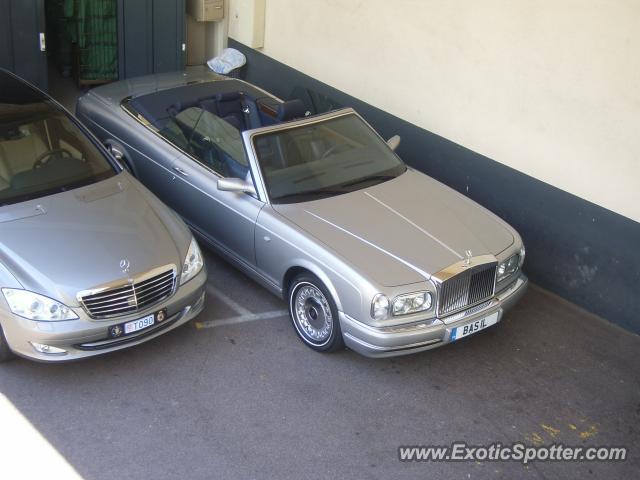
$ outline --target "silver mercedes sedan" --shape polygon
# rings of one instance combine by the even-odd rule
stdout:
[[[346,346],[365,355],[377,357],[407,354],[437,347],[463,338],[496,324],[525,291],[528,279],[522,272],[525,251],[519,234],[498,217],[457,192],[404,164],[394,151],[400,138],[385,141],[351,108],[310,116],[300,100],[283,101],[248,83],[207,72],[179,73],[130,79],[94,89],[79,100],[77,114],[106,146],[119,156],[130,171],[180,215],[203,240],[260,283],[287,301],[293,326],[301,340],[316,351],[333,351]]]
[[[135,345],[172,330],[194,318],[203,308],[206,273],[198,246],[185,224],[127,172],[123,171],[91,134],[53,100],[8,72],[0,70],[0,362],[15,354],[39,361],[54,362],[74,360]]]

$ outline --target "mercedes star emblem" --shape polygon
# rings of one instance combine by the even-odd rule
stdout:
[[[130,261],[126,258],[124,258],[120,260],[120,264],[119,265],[121,270],[126,274],[129,272],[130,268]]]

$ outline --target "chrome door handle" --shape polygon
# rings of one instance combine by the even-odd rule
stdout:
[[[189,174],[181,168],[176,166],[177,167],[173,167],[174,171],[178,172],[181,175],[187,177],[185,176],[189,176]]]

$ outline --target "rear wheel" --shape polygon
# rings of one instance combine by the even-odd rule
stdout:
[[[340,327],[337,308],[333,299],[327,289],[319,279],[310,273],[303,273],[294,278],[289,289],[289,311],[292,322],[298,335],[304,343],[314,350],[322,352],[330,352],[345,348]]]
[[[0,362],[4,362],[11,359],[15,356],[9,347],[5,337],[1,325],[0,327]]]

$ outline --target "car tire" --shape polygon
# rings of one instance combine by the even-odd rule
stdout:
[[[5,337],[1,325],[0,327],[0,363],[5,362],[15,357],[15,355],[10,349]]]
[[[290,317],[296,332],[302,341],[311,348],[320,352],[332,352],[344,349],[344,343],[341,331],[337,307],[331,295],[322,282],[315,276],[309,273],[304,273],[295,277],[288,290],[288,304]]]

